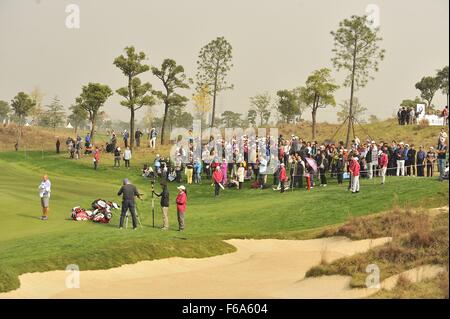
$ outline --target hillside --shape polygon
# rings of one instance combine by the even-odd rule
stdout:
[[[436,146],[437,138],[441,127],[437,126],[431,126],[423,127],[418,125],[404,126],[399,126],[395,119],[391,119],[371,124],[366,124],[362,127],[358,125],[355,128],[355,134],[363,141],[369,138],[373,139],[377,141],[383,140],[389,143],[393,140],[400,141],[411,144],[429,146]],[[64,143],[68,136],[76,137],[73,129],[60,128],[56,130],[39,127],[24,127],[23,131],[22,146],[21,150],[54,150],[57,136],[61,138],[61,143]],[[335,135],[333,139],[336,142],[341,140],[345,141],[346,127],[339,128],[341,124],[332,124],[326,123],[318,123],[316,141],[321,142],[329,140]],[[285,136],[296,135],[307,140],[312,140],[311,127],[311,123],[307,122],[294,125],[281,125],[279,128],[279,133]],[[16,140],[17,130],[17,126],[11,125],[8,127],[0,127],[0,151],[9,151],[14,150],[14,145]],[[96,139],[97,143],[104,144],[110,138],[104,133],[98,133]],[[87,133],[81,130],[79,133],[83,136]]]

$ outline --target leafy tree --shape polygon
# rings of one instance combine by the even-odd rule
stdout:
[[[20,139],[22,135],[22,130],[23,126],[26,116],[28,116],[32,109],[35,105],[35,101],[27,94],[23,92],[19,92],[14,98],[11,102],[11,106],[14,111],[14,114],[17,116],[19,124],[19,132],[17,141],[17,145],[21,144],[20,143]]]
[[[30,112],[29,116],[30,115],[32,119],[33,123],[38,123],[41,119],[41,118],[44,114],[44,110],[42,106],[43,99],[45,95],[40,88],[36,86],[37,87],[34,87],[30,94],[30,97],[35,101],[35,105]]]
[[[302,87],[298,87],[294,89],[293,88],[292,92],[296,98],[296,99],[298,106],[298,120],[300,121],[304,112],[308,107],[304,102],[302,99],[301,95],[302,91]]]
[[[229,71],[233,65],[231,62],[232,58],[232,45],[223,37],[217,37],[216,39],[210,42],[201,49],[198,57],[197,66],[197,88],[200,88],[206,85],[212,89],[212,94],[213,100],[212,104],[211,127],[214,127],[215,122],[216,102],[217,94],[227,89],[232,89],[234,85],[229,85],[225,79]]]
[[[363,107],[360,103],[358,98],[354,96],[353,107],[353,116],[356,120],[360,122],[364,122],[364,115],[367,110],[367,108]],[[349,101],[347,100],[343,103],[339,105],[341,109],[337,112],[338,120],[339,121],[343,123],[348,116],[349,112]]]
[[[416,89],[418,89],[421,93],[421,98],[425,100],[427,102],[426,106],[428,110],[430,110],[432,101],[436,92],[440,89],[441,85],[441,81],[438,77],[424,76],[420,81],[415,84]]]
[[[256,96],[250,98],[250,103],[254,111],[255,110],[259,116],[260,120],[260,125],[262,126],[265,120],[265,119],[270,117],[270,113],[269,108],[271,102],[271,98],[269,94],[266,91],[265,93],[256,95]]]
[[[126,56],[122,55],[118,56],[114,61],[113,64],[120,69],[127,78],[128,83],[126,87],[122,87],[116,91],[119,95],[125,98],[125,100],[121,101],[121,105],[127,107],[130,111],[130,148],[132,149],[134,141],[135,112],[145,105],[154,105],[154,99],[150,94],[152,88],[150,83],[147,82],[142,84],[140,79],[136,77],[143,72],[149,71],[150,67],[144,63],[146,56],[144,52],[137,53],[134,47],[131,46],[124,49]]]
[[[279,90],[278,92],[277,90],[278,102],[277,109],[282,118],[285,123],[288,123],[299,113],[297,99],[293,92],[289,90]]]
[[[224,111],[221,116],[222,116],[222,121],[224,125],[228,128],[231,128],[238,127],[240,123],[241,119],[240,120],[241,115],[242,114],[230,111]]]
[[[202,124],[202,126],[205,120],[205,115],[209,112],[210,112],[212,107],[211,100],[210,90],[208,85],[203,85],[196,89],[198,90],[197,91],[195,95],[194,93],[193,99],[196,112],[201,120]]]
[[[9,106],[8,102],[1,100],[0,101],[0,121],[1,121],[5,120],[8,116],[11,110],[10,106]]]
[[[162,63],[161,68],[152,67],[152,72],[157,78],[161,80],[165,91],[153,91],[153,94],[158,97],[158,99],[162,101],[164,105],[164,113],[161,131],[161,144],[165,144],[165,129],[168,113],[171,107],[175,107],[177,106],[184,107],[189,98],[174,92],[178,89],[188,89],[191,80],[186,78],[183,66],[177,65],[175,60],[171,59],[165,59]]]
[[[330,105],[335,107],[336,103],[333,93],[340,87],[336,85],[331,77],[331,70],[327,68],[323,68],[313,72],[307,79],[305,86],[300,89],[300,97],[303,102],[306,105],[311,108],[312,122],[312,138],[316,139],[316,119],[317,111],[321,108],[325,108]]]
[[[437,72],[437,77],[440,84],[440,88],[442,91],[444,95],[445,93],[447,100],[447,107],[449,104],[449,66],[445,66],[445,67]]]
[[[82,87],[82,92],[79,97],[76,98],[76,103],[89,114],[89,119],[91,123],[91,130],[90,134],[91,138],[91,143],[94,144],[94,138],[96,122],[100,112],[100,108],[103,106],[106,101],[113,93],[109,86],[98,83],[87,83],[89,84]]]
[[[77,134],[79,128],[86,126],[86,122],[89,116],[87,111],[78,104],[73,104],[69,109],[72,113],[70,114],[68,118],[72,125],[74,129],[75,134]]]
[[[367,23],[367,16],[360,16],[352,15],[350,19],[345,19],[339,23],[339,29],[330,33],[334,39],[334,45],[332,62],[337,71],[344,70],[348,72],[343,85],[350,88],[349,111],[349,118],[347,130],[346,147],[348,147],[349,143],[351,128],[353,124],[353,101],[354,93],[357,89],[366,85],[369,79],[374,79],[371,75],[371,71],[378,71],[379,62],[384,60],[385,50],[380,48],[378,44],[383,39],[378,36],[379,28],[370,28]]]
[[[400,104],[400,106],[408,108],[411,108],[416,109],[417,104],[420,104],[424,102],[418,97],[417,96],[414,100],[408,99],[404,99]]]
[[[48,110],[44,112],[43,116],[41,118],[41,125],[53,128],[55,131],[56,127],[60,126],[65,123],[64,122],[65,117],[65,113],[63,110],[63,106],[57,96],[56,95],[53,99],[52,103],[50,105],[46,106]]]
[[[252,126],[256,126],[256,119],[257,115],[258,115],[256,110],[254,109],[249,109],[247,115],[247,119],[248,123],[252,125]]]

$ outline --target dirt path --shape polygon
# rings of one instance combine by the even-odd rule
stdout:
[[[146,261],[107,270],[85,271],[80,272],[80,289],[67,289],[65,283],[69,273],[58,271],[20,275],[21,287],[17,290],[4,294],[0,294],[0,298],[340,298],[362,297],[364,293],[348,289],[349,278],[340,276],[314,278],[303,280],[306,272],[312,267],[319,264],[324,259],[329,262],[342,257],[365,251],[371,248],[388,242],[390,238],[354,241],[341,237],[328,238],[298,241],[294,240],[228,240],[227,242],[237,247],[237,252],[213,257],[199,259],[178,257],[151,261]]]

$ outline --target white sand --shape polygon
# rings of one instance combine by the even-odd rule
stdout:
[[[0,294],[0,298],[354,298],[367,296],[367,292],[348,288],[350,277],[336,276],[304,279],[305,273],[312,267],[319,264],[324,259],[329,262],[342,257],[366,251],[371,248],[388,242],[390,238],[354,241],[341,237],[328,238],[298,241],[294,240],[228,240],[227,242],[237,247],[237,252],[213,257],[198,259],[177,257],[151,261],[144,261],[107,270],[80,271],[80,288],[70,290],[64,285],[69,274],[64,271],[54,271],[42,273],[29,273],[20,276],[21,288],[11,292]]]

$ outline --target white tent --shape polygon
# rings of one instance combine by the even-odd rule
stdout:
[[[74,127],[69,123],[71,122],[69,122],[66,127],[67,128],[73,129],[72,128]]]

